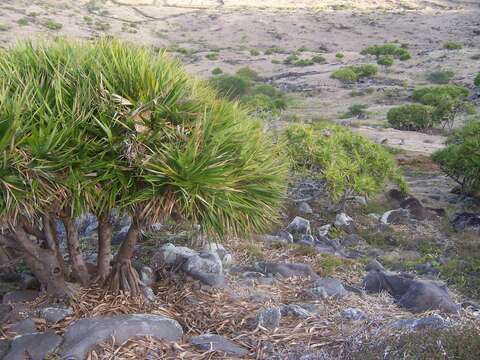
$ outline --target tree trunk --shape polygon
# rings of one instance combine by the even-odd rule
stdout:
[[[141,227],[140,222],[137,216],[133,216],[132,222],[125,238],[116,256],[114,265],[107,283],[109,290],[115,293],[122,291],[128,293],[132,296],[143,296],[143,285],[136,270],[132,266],[131,261],[134,251],[134,249],[141,231]]]
[[[23,251],[22,257],[27,265],[42,285],[42,289],[47,292],[48,295],[61,298],[72,298],[78,290],[78,288],[75,284],[69,283],[65,280],[63,273],[57,258],[53,252],[49,249],[43,249],[33,243],[29,238],[22,226],[18,225],[14,229],[14,236],[17,244]]]
[[[97,269],[97,275],[95,281],[101,284],[105,282],[110,272],[111,243],[113,230],[113,225],[110,220],[110,211],[103,211],[98,218],[99,223],[98,228],[98,246]]]
[[[74,278],[84,286],[88,286],[90,278],[80,247],[80,243],[78,238],[78,234],[73,221],[72,217],[67,213],[62,219],[66,230],[67,236],[67,245],[71,263],[72,267],[72,274]]]
[[[54,222],[50,215],[44,215],[42,219],[45,238],[49,248],[55,255],[65,277],[68,278],[70,274],[68,267],[61,253],[59,243],[58,236]]]

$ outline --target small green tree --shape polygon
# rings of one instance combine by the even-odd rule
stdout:
[[[334,201],[339,201],[343,206],[347,198],[355,194],[371,196],[379,192],[389,180],[399,185],[402,190],[406,190],[407,186],[391,154],[382,147],[361,136],[353,134],[344,127],[327,123],[320,123],[311,126],[297,124],[289,126],[285,131],[285,141],[287,145],[288,153],[292,161],[294,169],[298,171],[311,171],[317,176],[325,181],[329,194]]]
[[[434,153],[431,158],[439,164],[443,171],[450,177],[460,184],[464,193],[478,196],[480,193],[480,119],[468,123],[465,127],[454,132],[447,140],[447,147]]]
[[[451,127],[458,113],[467,111],[469,103],[467,100],[469,94],[469,90],[463,86],[453,85],[439,85],[437,86],[423,87],[414,90],[412,97],[417,102],[434,107],[433,117],[435,122]]]
[[[252,119],[236,104],[218,98],[215,92],[203,82],[189,78],[177,62],[147,49],[107,40],[88,43],[60,41],[51,43],[23,44],[0,52],[0,224],[7,224],[0,236],[0,243],[19,252],[46,290],[55,296],[72,296],[79,284],[86,287],[96,280],[115,292],[124,291],[136,296],[142,294],[142,285],[131,261],[141,231],[150,223],[160,221],[171,216],[200,226],[203,232],[219,237],[265,230],[276,219],[284,191],[285,167],[281,151],[265,134],[260,123]],[[88,212],[99,217],[97,270],[93,277],[87,270],[73,219]],[[112,226],[109,220],[113,209],[131,215],[132,223],[110,269],[109,263]],[[69,262],[63,260],[54,223],[58,218],[65,224]]]
[[[372,64],[363,64],[363,65],[343,67],[339,69],[332,73],[331,78],[339,80],[346,83],[351,82],[355,82],[363,78],[368,78],[372,77],[378,73],[378,67]]]
[[[398,44],[394,43],[388,43],[381,45],[374,45],[366,48],[361,51],[362,55],[373,55],[377,58],[377,62],[379,65],[392,66],[395,58],[404,61],[409,60],[411,57],[410,53],[404,48]]]
[[[474,85],[478,87],[480,87],[480,73],[475,77],[474,81]]]

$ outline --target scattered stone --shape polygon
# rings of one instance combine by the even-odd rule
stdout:
[[[322,226],[318,229],[318,232],[320,237],[324,237],[328,236],[328,234],[332,226],[331,224],[327,224]]]
[[[10,304],[24,302],[29,302],[34,300],[40,295],[38,291],[30,290],[17,290],[19,291],[14,291],[7,293],[4,295],[2,300],[3,304]]]
[[[430,310],[440,310],[451,313],[457,313],[459,308],[451,299],[445,286],[432,281],[419,280],[405,274],[400,275],[377,271],[370,271],[363,280],[363,286],[366,291],[370,293],[378,293],[384,291],[388,292],[392,296],[393,296],[399,305],[413,312],[422,312]]]
[[[294,277],[296,276],[301,277],[309,277],[313,279],[319,278],[318,274],[314,272],[310,265],[306,264],[296,263],[278,263],[260,262],[255,266],[260,272],[266,275],[270,274],[274,275],[278,275],[285,278]]]
[[[260,326],[267,329],[273,330],[279,326],[282,314],[281,313],[280,309],[277,307],[270,307],[272,308],[267,308],[262,310],[257,316],[257,326]]]
[[[392,224],[395,225],[402,225],[408,224],[409,218],[409,211],[405,209],[399,208],[401,209],[396,209],[385,212],[380,219],[381,223],[388,225]]]
[[[18,335],[23,335],[27,334],[36,333],[37,331],[36,325],[34,321],[31,319],[27,318],[27,319],[22,320],[12,324],[8,327],[9,332],[15,333]]]
[[[70,359],[83,360],[91,348],[97,344],[114,339],[116,344],[121,344],[130,339],[141,337],[150,336],[154,338],[172,341],[177,341],[181,339],[183,335],[183,331],[180,325],[174,320],[163,316],[150,314],[131,314],[129,315],[120,315],[109,317],[101,317],[81,319],[76,321],[69,326],[65,333],[65,338],[62,348],[62,357]]]
[[[0,304],[0,327],[7,318],[12,308],[10,305],[6,304]]]
[[[467,211],[462,213],[455,214],[455,215],[452,221],[451,221],[453,226],[456,231],[464,231],[466,230],[480,232],[480,214],[468,213]]]
[[[293,221],[287,226],[286,231],[293,234],[297,233],[302,234],[311,234],[310,221],[301,217],[297,216],[298,217],[295,217]]]
[[[146,299],[152,302],[156,300],[156,296],[152,288],[147,286],[145,286],[141,288]]]
[[[280,310],[282,316],[286,316],[289,315],[304,319],[308,318],[312,316],[312,313],[303,307],[299,305],[295,304],[289,304],[287,305],[283,305]]]
[[[199,253],[186,247],[176,246],[170,243],[162,246],[158,252],[153,257],[152,267],[157,271],[162,268],[167,268],[173,271],[182,271],[193,278],[198,280],[207,285],[212,286],[222,286],[224,283],[223,266],[220,258],[216,251],[204,251]]]
[[[231,254],[229,253],[228,252],[222,244],[214,243],[208,243],[207,248],[207,250],[212,252],[216,252],[222,263],[223,268],[225,269],[231,266],[233,262],[233,258]]]
[[[430,263],[427,263],[423,264],[419,264],[415,265],[415,268],[416,272],[422,275],[427,275],[435,277],[437,277],[440,273],[439,269],[431,265],[433,264]]]
[[[116,231],[112,238],[112,245],[117,245],[121,244],[124,240],[127,234],[130,227],[130,225],[127,225],[123,227],[117,232]]]
[[[29,273],[22,272],[20,276],[20,282],[23,289],[30,290],[37,290],[40,288],[40,284],[36,277]]]
[[[311,235],[302,235],[302,237],[300,241],[297,243],[301,243],[307,245],[311,245],[313,246],[315,242],[315,238]]]
[[[342,238],[342,245],[347,246],[352,246],[361,244],[365,243],[365,240],[360,236],[356,234],[348,234]]]
[[[390,190],[385,194],[388,200],[395,206],[400,206],[400,203],[406,199],[407,197],[407,195],[401,191],[395,188]]]
[[[397,329],[416,331],[425,329],[429,328],[430,329],[436,329],[441,328],[445,326],[446,322],[440,315],[435,314],[433,315],[416,319],[404,319],[396,321],[388,326]]]
[[[410,216],[417,220],[422,221],[428,218],[428,211],[421,203],[417,198],[413,197],[410,197],[405,200],[401,202],[400,207],[409,211]]]
[[[57,323],[63,320],[69,316],[73,315],[73,310],[71,307],[59,306],[48,306],[48,307],[41,308],[39,312],[40,316],[48,322],[51,323]]]
[[[313,211],[310,205],[306,202],[301,202],[298,206],[298,211],[305,214],[313,214]]]
[[[44,333],[35,333],[18,336],[13,340],[9,351],[3,360],[22,360],[26,358],[33,360],[43,360],[48,358],[60,345],[62,341],[61,337],[52,331],[49,331]],[[78,360],[83,360],[83,358],[78,358]]]
[[[345,320],[350,320],[354,321],[363,320],[367,318],[367,316],[363,310],[355,308],[345,308],[347,309],[342,310],[341,314],[342,318],[347,319]]]
[[[348,293],[342,283],[335,279],[330,277],[326,277],[315,281],[313,288],[307,291],[308,295],[313,298],[320,298],[324,299],[333,298],[342,298]]]
[[[147,266],[143,266],[140,271],[140,278],[144,285],[147,286],[151,286],[157,281],[157,277],[156,274],[152,268]]]
[[[334,224],[336,227],[341,228],[346,228],[350,227],[353,223],[353,219],[347,215],[348,214],[342,212],[342,213],[337,214],[336,217]]]
[[[358,204],[362,206],[366,206],[368,202],[366,197],[364,196],[354,196],[352,200]]]
[[[197,336],[195,336],[189,339],[189,342],[197,347],[203,351],[219,351],[224,353],[228,355],[242,357],[248,355],[248,350],[238,345],[232,341],[222,336],[214,334],[204,334]]]

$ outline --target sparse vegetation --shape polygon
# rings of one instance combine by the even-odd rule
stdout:
[[[391,55],[382,55],[378,60],[377,62],[378,64],[383,66],[388,67],[392,66],[394,63],[394,57]]]
[[[52,20],[47,20],[44,25],[46,25],[44,26],[50,30],[56,31],[61,29],[63,26],[62,24],[56,21]]]
[[[290,54],[287,58],[284,59],[283,63],[287,65],[298,66],[300,67],[309,66],[320,63],[324,63],[327,61],[326,60],[323,56],[319,55],[315,55],[311,58],[300,58],[295,52],[294,54]]]
[[[437,84],[448,84],[450,81],[454,76],[455,75],[453,71],[449,70],[437,70],[439,71],[430,72],[432,73],[428,74],[427,79],[431,82]]]
[[[451,41],[447,42],[446,42],[443,47],[448,50],[459,50],[463,48],[463,44],[459,42]]]
[[[259,51],[255,49],[251,49],[250,52],[251,55],[254,56],[259,56],[260,54],[260,52]]]
[[[336,79],[346,83],[351,82],[355,82],[363,78],[369,78],[373,76],[378,72],[378,68],[374,65],[370,64],[363,65],[355,66],[350,66],[344,67],[335,71],[331,76],[334,79]]]
[[[208,60],[212,60],[213,61],[218,60],[219,56],[220,55],[216,52],[211,52],[213,53],[210,53],[205,56]]]
[[[366,104],[352,104],[349,108],[347,112],[342,116],[345,118],[350,118],[355,117],[360,119],[364,119],[367,117],[367,113],[368,105]]]
[[[342,53],[336,53],[336,55],[335,55],[337,59],[343,59],[344,58],[344,54]]]
[[[285,132],[285,139],[289,155],[293,162],[293,167],[298,171],[306,171],[313,170],[318,177],[325,180],[330,196],[337,201],[342,201],[347,197],[353,194],[372,195],[380,191],[388,180],[398,184],[402,189],[406,189],[406,185],[399,170],[396,165],[393,157],[382,147],[361,136],[352,134],[347,128],[323,122],[311,126],[303,125],[290,125]]]
[[[474,85],[478,87],[480,87],[480,73],[477,73],[479,74],[475,77],[474,81]]]
[[[24,17],[17,20],[17,24],[21,26],[25,26],[29,24],[30,22],[29,18],[28,17]]]
[[[6,24],[0,23],[0,32],[5,32],[9,30],[10,28],[11,27]]]
[[[212,72],[213,75],[219,75],[223,73],[223,70],[221,68],[217,67],[213,69]]]
[[[480,194],[480,119],[470,122],[463,128],[454,132],[448,139],[446,148],[438,151],[432,155],[433,160],[439,164],[444,172],[458,183],[466,194]]]

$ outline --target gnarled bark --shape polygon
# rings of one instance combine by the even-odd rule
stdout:
[[[76,281],[80,282],[83,286],[87,286],[90,282],[90,277],[84,259],[82,252],[80,248],[80,244],[77,231],[75,227],[73,218],[69,215],[69,211],[67,209],[66,214],[63,214],[62,219],[66,230],[67,236],[67,246],[69,254],[72,267],[72,275]]]
[[[98,239],[97,274],[95,280],[97,283],[103,284],[107,278],[110,272],[111,243],[113,230],[113,225],[110,219],[110,211],[103,211],[98,218]]]

